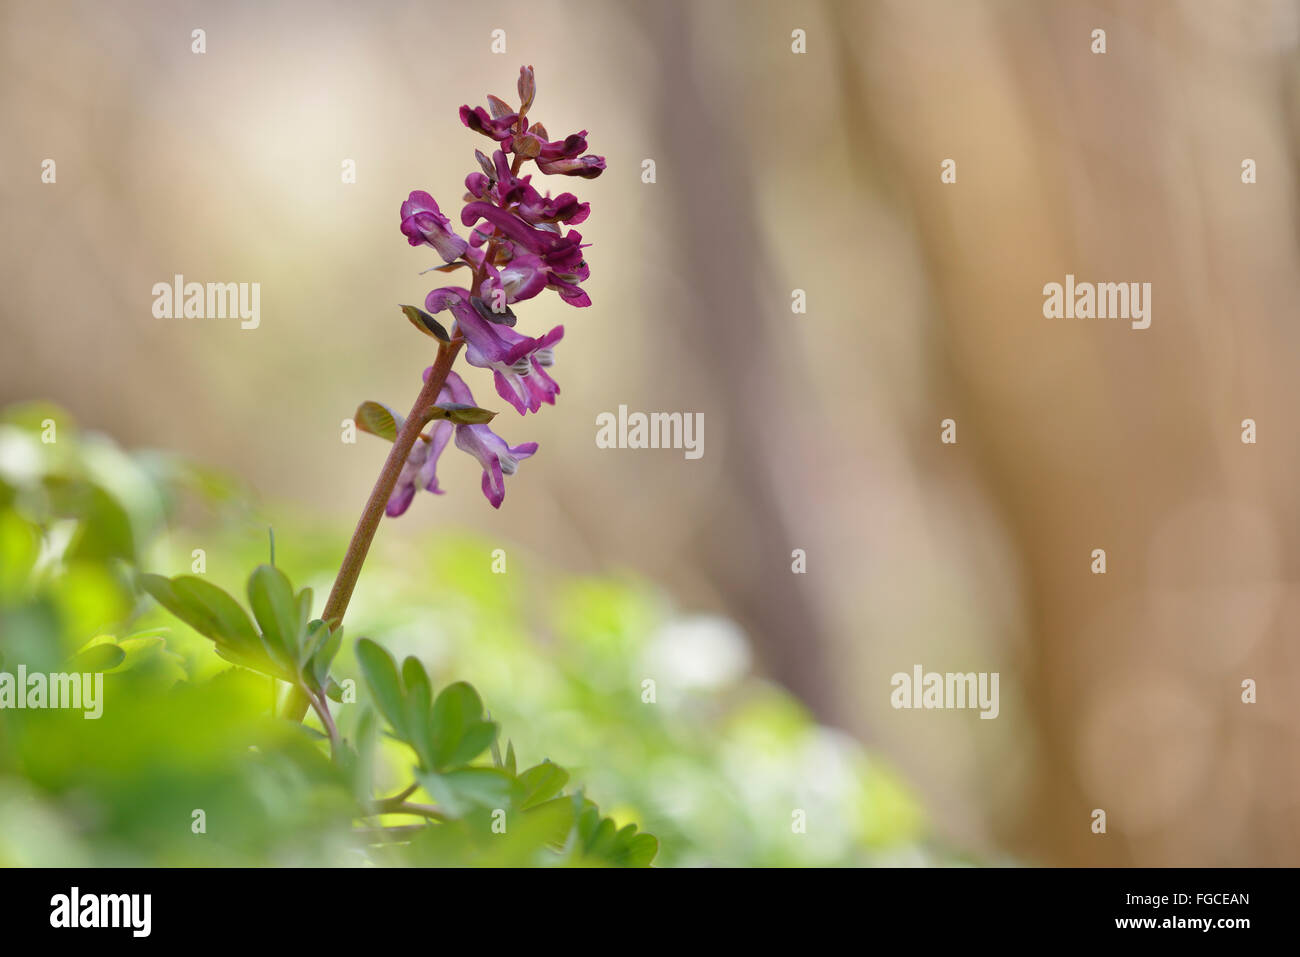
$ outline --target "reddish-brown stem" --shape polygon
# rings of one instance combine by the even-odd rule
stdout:
[[[337,728],[330,712],[327,699],[323,693],[318,696],[304,689],[299,688],[299,693],[308,695],[309,703],[318,716],[328,735],[332,754],[337,760],[340,740]]]
[[[460,341],[440,344],[437,359],[409,414],[398,433],[359,520],[321,617],[336,627],[343,619],[371,543],[383,516],[385,508],[412,448],[427,421],[426,414],[435,405],[461,345]]]
[[[372,541],[409,453],[422,432],[429,409],[435,405],[463,341],[459,339],[440,344],[437,358],[428,378],[416,399],[396,438],[357,524],[321,617],[335,628],[339,627],[345,614]],[[297,688],[293,688],[284,705],[284,716],[295,721],[301,721],[312,701]]]
[[[425,415],[436,402],[463,341],[458,337],[451,342],[440,344],[437,359],[426,382],[396,438],[356,527],[321,617],[336,628],[340,625],[388,501],[413,446],[419,438],[426,422]],[[483,260],[476,269],[466,256],[461,258],[472,269],[471,293],[480,295],[495,253],[494,238],[489,238],[485,245]],[[299,722],[313,702],[298,689],[293,689],[284,706],[284,715]],[[517,173],[520,160],[517,156],[513,171]]]

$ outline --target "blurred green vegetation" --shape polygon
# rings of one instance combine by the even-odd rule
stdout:
[[[382,848],[358,837],[359,825],[414,825],[419,820],[391,813],[358,819],[356,769],[331,761],[314,715],[303,727],[273,716],[272,681],[217,657],[212,643],[159,607],[138,588],[138,572],[200,575],[239,597],[252,567],[268,560],[264,524],[239,483],[157,453],[126,454],[104,437],[78,434],[68,416],[52,405],[28,404],[0,414],[0,670],[60,671],[97,644],[123,649],[105,660],[104,716],[90,721],[78,710],[0,710],[0,865],[282,865],[595,863],[579,855],[536,854],[555,828],[535,815],[536,832],[493,841],[477,810],[456,826],[428,826]],[[385,540],[382,531],[354,600],[333,676],[357,684],[356,701],[333,707],[340,734],[350,742],[364,741],[370,693],[356,658],[356,637],[370,636],[397,656],[419,657],[437,689],[461,680],[474,684],[501,730],[499,753],[508,750],[522,769],[549,759],[569,770],[569,788],[597,799],[613,826],[592,817],[587,829],[635,824],[658,837],[657,866],[924,864],[944,858],[929,846],[919,806],[897,777],[850,738],[814,723],[798,701],[752,674],[745,637],[725,618],[683,615],[660,590],[631,576],[572,577],[548,568],[544,559],[451,533],[415,544]],[[277,567],[323,596],[344,548],[351,515],[320,521],[276,515]],[[411,748],[381,736],[364,773],[378,795],[392,795],[411,781]],[[193,810],[204,810],[205,830],[193,831]],[[420,789],[411,799],[438,805],[437,796]]]

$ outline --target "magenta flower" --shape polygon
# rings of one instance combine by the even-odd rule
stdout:
[[[461,221],[465,227],[474,227],[482,218],[496,228],[498,235],[531,252],[540,254],[566,245],[564,238],[553,229],[533,226],[511,210],[483,201],[467,203],[461,212]]]
[[[541,142],[536,162],[540,171],[546,174],[574,175],[586,178],[596,178],[605,168],[605,161],[603,157],[592,155],[580,155],[587,147],[586,135],[587,131],[583,130],[578,134],[573,134],[562,141],[551,143]]]
[[[547,287],[547,272],[541,259],[530,254],[516,254],[510,261],[495,272],[495,277],[489,277],[489,285],[494,289],[493,280],[505,291],[507,304],[530,299]]]
[[[586,129],[579,133],[570,135],[563,140],[550,143],[544,141],[540,142],[538,157],[539,162],[552,162],[563,159],[570,159],[578,157],[587,148]],[[534,128],[535,135],[539,130],[541,137],[545,136],[544,128],[539,126]]]
[[[537,442],[525,442],[521,445],[512,446],[486,425],[456,425],[456,448],[473,455],[484,470],[482,488],[492,508],[500,508],[500,503],[506,500],[506,475],[514,475],[521,459],[525,459],[537,451]],[[442,391],[448,401],[473,406],[474,397],[456,372],[447,372],[447,384]],[[425,369],[425,376],[429,375],[429,369]]]
[[[387,515],[397,518],[407,510],[417,490],[422,488],[435,494],[443,494],[436,477],[437,462],[455,431],[455,445],[476,458],[483,469],[482,490],[494,508],[500,508],[505,496],[504,477],[515,473],[520,460],[529,457],[537,451],[538,443],[531,442],[511,447],[486,424],[454,424],[446,419],[435,420],[432,435],[421,435],[409,454],[385,509]],[[476,405],[473,395],[462,379],[454,372],[449,372],[439,396],[439,404]],[[423,372],[426,380],[431,373],[430,367]]]
[[[530,177],[519,178],[511,169],[510,163],[503,150],[496,150],[490,160],[477,150],[476,154],[482,171],[469,174],[465,179],[466,188],[474,197],[486,200],[500,206],[504,207],[516,202],[522,193]]]
[[[485,495],[494,508],[500,508],[505,495],[504,476],[515,474],[519,461],[534,454],[539,446],[535,441],[511,447],[486,425],[461,425],[456,427],[456,446],[477,458],[483,468],[482,489]]]
[[[513,262],[522,250],[533,255],[537,260],[524,260],[516,270],[521,273],[526,269],[541,273],[546,285],[556,289],[562,298],[571,305],[582,307],[589,306],[592,301],[578,285],[589,276],[589,269],[585,261],[581,234],[574,230],[561,234],[555,224],[531,225],[511,210],[503,209],[482,200],[466,204],[460,217],[464,226],[473,227],[482,219],[491,224]],[[520,276],[521,280],[539,281],[534,276]],[[476,227],[476,233],[488,235],[482,227]],[[527,281],[520,281],[527,288],[535,288]]]
[[[520,119],[517,113],[507,111],[496,113],[496,104],[503,102],[490,97],[494,109],[492,114],[480,107],[472,108],[466,105],[460,108],[460,118],[465,126],[494,140],[508,143],[513,139],[514,129]]]
[[[479,153],[480,161],[483,171],[469,174],[465,179],[466,188],[472,197],[502,208],[511,208],[528,224],[535,226],[556,223],[579,224],[589,216],[590,204],[580,202],[572,193],[563,193],[553,198],[548,194],[543,196],[531,184],[531,175],[521,177],[514,175],[504,152],[497,149],[490,161]]]
[[[456,318],[456,327],[467,343],[466,358],[472,366],[493,369],[497,392],[521,414],[538,411],[543,403],[554,405],[559,386],[546,371],[554,362],[554,345],[563,338],[564,326],[556,326],[541,338],[532,338],[518,333],[507,326],[489,321],[470,303],[468,291],[458,287],[444,287],[431,292],[426,299],[426,309],[435,314],[448,308]]]
[[[475,457],[483,469],[482,490],[494,508],[500,508],[505,496],[504,476],[515,474],[519,461],[534,455],[539,445],[534,441],[511,447],[486,424],[463,424],[455,426],[455,445]],[[472,406],[476,404],[468,387],[456,373],[450,372],[443,393],[449,401]]]
[[[436,423],[431,436],[421,436],[415,443],[403,467],[393,492],[390,496],[385,511],[389,517],[398,517],[406,511],[414,497],[417,488],[422,488],[435,494],[444,494],[438,484],[436,474],[437,461],[451,436],[453,425],[445,420]]]
[[[503,293],[507,305],[532,298],[548,287],[556,289],[566,301],[575,306],[590,306],[591,300],[577,284],[588,277],[589,270],[584,261],[579,261],[578,265],[556,268],[552,260],[563,260],[567,257],[556,252],[543,257],[527,253],[515,252],[509,262],[499,267],[484,266],[485,279],[479,297],[490,303],[499,303],[498,290]],[[475,261],[481,263],[482,257],[478,256]]]
[[[553,345],[563,337],[563,326],[558,326],[542,337],[533,339],[520,335],[507,327],[493,327],[497,339],[506,349],[503,358],[496,359],[471,344],[467,351],[467,361],[473,366],[493,369],[497,392],[521,414],[538,411],[543,403],[553,405],[560,390],[558,385],[545,370],[554,364]]]
[[[436,202],[426,191],[412,191],[401,207],[401,230],[412,246],[427,245],[433,247],[446,262],[452,262],[464,254],[468,247],[468,243],[449,228],[450,219],[442,214]]]
[[[532,186],[525,183],[521,198],[516,208],[518,215],[530,224],[552,223],[579,224],[586,220],[590,212],[590,205],[586,203],[579,203],[576,196],[567,192],[553,198],[540,195]]]
[[[515,151],[535,159],[540,171],[547,174],[575,175],[587,178],[596,178],[605,168],[605,161],[603,157],[592,155],[580,155],[587,147],[586,130],[570,135],[561,141],[549,142],[545,141],[546,131],[540,124],[535,124],[530,131],[514,138],[512,146]]]

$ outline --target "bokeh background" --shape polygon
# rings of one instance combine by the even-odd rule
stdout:
[[[903,780],[936,854],[892,857],[1098,865],[1300,864],[1297,442],[1297,175],[1300,171],[1300,10],[1295,3],[871,2],[92,3],[7,1],[0,5],[1,404],[43,397],[126,447],[167,449],[237,477],[259,503],[242,519],[172,528],[169,572],[185,571],[191,547],[226,541],[232,581],[269,523],[304,540],[299,572],[325,586],[386,451],[376,439],[342,444],[339,424],[365,398],[407,409],[431,356],[395,307],[423,300],[433,259],[398,234],[398,204],[415,188],[455,210],[481,139],[458,123],[458,106],[512,93],[520,63],[537,68],[537,116],[555,136],[582,128],[609,171],[572,189],[590,203],[591,309],[571,310],[550,294],[520,306],[521,329],[567,328],[558,356],[559,404],[523,421],[507,409],[498,431],[542,446],[511,480],[500,513],[483,501],[474,462],[448,454],[441,498],[423,497],[378,535],[387,577],[363,576],[348,628],[383,624],[391,579],[405,575],[412,622],[437,623],[434,582],[448,555],[487,567],[494,547],[519,558],[512,587],[539,590],[550,580],[641,583],[661,609],[639,625],[664,674],[694,675],[697,705],[662,749],[713,729],[706,702],[739,676],[786,689],[820,731],[798,761],[760,735],[745,753],[771,757],[770,781],[836,781],[849,754]],[[892,710],[888,677],[920,662],[927,670],[1000,672],[1001,715]],[[1041,288],[1070,272],[1082,280],[1152,282],[1153,325],[1043,319]],[[594,417],[618,409],[704,412],[705,455],[596,448]],[[725,832],[733,806],[647,752],[627,768],[644,813]],[[261,283],[261,324],[153,318],[151,287],[178,272],[188,280]],[[701,837],[680,862],[729,863],[729,847]],[[561,726],[551,729],[577,765],[609,759],[582,750]],[[789,833],[789,813],[773,811],[753,832]],[[896,837],[919,833],[896,799]],[[1107,549],[1108,574],[1090,574],[1092,548]],[[939,422],[957,420],[958,444],[941,445]],[[437,655],[409,621],[407,648]],[[1240,703],[1243,679],[1259,681],[1258,704]],[[1091,833],[1091,809],[1107,810],[1108,834]],[[1242,159],[1257,161],[1258,184],[1240,182]],[[1246,417],[1258,421],[1258,444],[1239,441]],[[791,290],[807,291],[807,314],[791,314]],[[940,184],[943,159],[957,161],[957,184]],[[57,160],[57,184],[40,182],[44,158]],[[794,548],[807,550],[807,574],[791,574]],[[1095,28],[1107,30],[1107,53],[1089,52]],[[499,676],[498,697],[531,678]],[[720,761],[717,787],[743,786]],[[806,30],[807,53],[792,53],[792,30]],[[191,53],[191,30],[202,28],[208,51]],[[506,30],[506,54],[489,50],[496,28]],[[831,841],[866,833],[837,823]]]

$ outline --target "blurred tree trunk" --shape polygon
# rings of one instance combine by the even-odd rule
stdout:
[[[795,693],[823,722],[845,725],[845,712],[834,693],[832,654],[815,603],[803,585],[806,577],[792,573],[792,549],[807,546],[813,523],[796,523],[817,463],[790,461],[797,425],[788,400],[800,394],[800,366],[782,358],[778,334],[770,318],[780,305],[767,297],[768,256],[753,204],[752,141],[739,139],[713,64],[691,50],[696,10],[689,4],[636,4],[628,15],[648,34],[652,48],[679,54],[661,56],[654,101],[659,146],[654,158],[664,183],[651,187],[676,223],[675,285],[691,295],[664,302],[651,348],[663,351],[658,364],[671,370],[677,394],[701,396],[711,431],[711,449],[723,448],[726,496],[714,503],[694,533],[695,563],[725,599],[755,644],[759,658],[767,673]]]
[[[877,185],[914,226],[945,335],[934,376],[953,391],[963,460],[976,471],[1018,551],[1030,640],[1020,675],[1035,731],[1031,789],[1019,807],[989,808],[1004,845],[1032,860],[1089,865],[1294,864],[1296,848],[1263,837],[1297,828],[1295,704],[1276,698],[1253,709],[1239,703],[1241,679],[1269,673],[1277,690],[1298,676],[1283,609],[1296,609],[1297,530],[1294,376],[1300,333],[1296,327],[1295,66],[1282,55],[1295,42],[1268,20],[1277,5],[1127,7],[1098,12],[1073,5],[1016,7],[1015,16],[994,5],[831,4],[850,150],[890,177]],[[1082,281],[1152,281],[1152,327],[1138,332],[1115,320],[1047,320],[1041,288],[1069,272]],[[1269,171],[1269,185],[1243,186],[1239,163],[1248,155]],[[1240,422],[1250,416],[1269,423],[1270,439],[1243,446]],[[1089,34],[1101,19],[1109,29],[1109,53],[1091,53]],[[1090,574],[1091,549],[1107,549],[1107,575]],[[940,184],[940,162],[957,159],[957,184]],[[1108,812],[1107,835],[1091,833],[1094,808]]]

